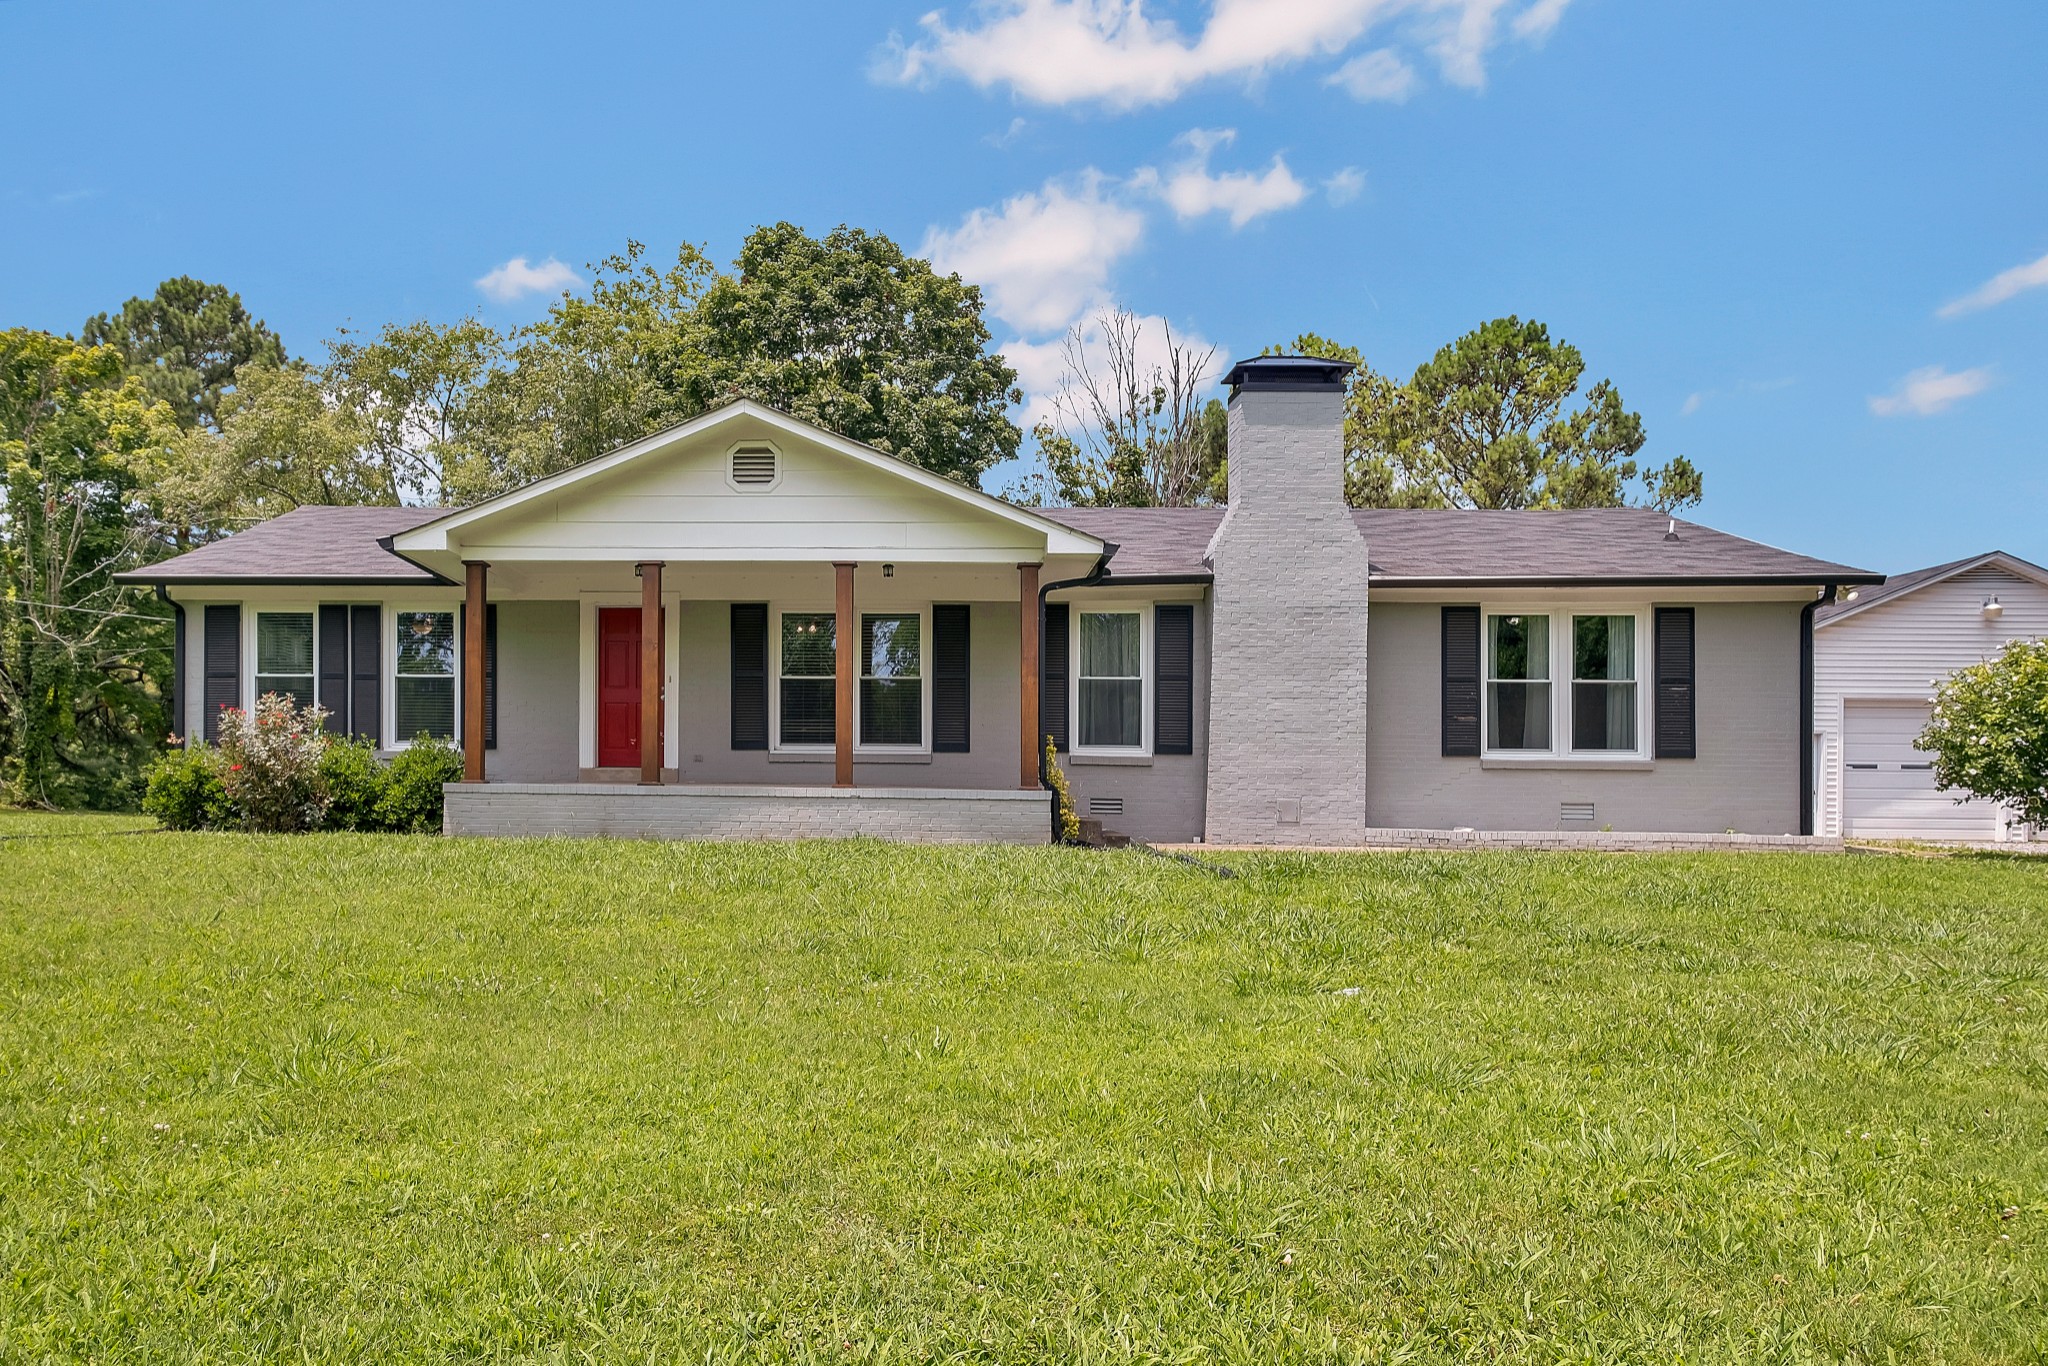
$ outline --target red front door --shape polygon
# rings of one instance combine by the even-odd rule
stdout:
[[[597,690],[598,712],[597,763],[602,767],[640,767],[641,760],[639,733],[641,688],[640,673],[641,610],[637,608],[599,608],[597,626]]]

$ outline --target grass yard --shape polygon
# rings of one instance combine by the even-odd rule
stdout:
[[[1457,855],[1229,856],[1235,881],[1136,852],[914,850],[867,844],[751,847],[95,833],[92,821],[1,820],[0,856],[0,1361],[340,1360],[783,1361],[2033,1361],[2048,1353],[2048,865],[1999,858]]]

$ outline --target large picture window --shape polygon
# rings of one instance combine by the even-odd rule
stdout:
[[[1628,615],[1585,615],[1572,618],[1572,749],[1587,751],[1635,751],[1637,747],[1636,618]]]
[[[406,744],[422,735],[451,740],[455,733],[456,664],[455,613],[447,611],[401,611],[396,614],[397,638],[394,656],[394,740]]]
[[[1549,662],[1550,619],[1547,615],[1497,614],[1488,616],[1487,645],[1487,749],[1502,751],[1548,751],[1551,747],[1551,700]]]
[[[861,619],[860,702],[860,743],[869,746],[919,747],[923,742],[924,713],[921,617],[915,613],[901,614],[864,614]]]
[[[259,612],[256,616],[256,670],[254,694],[259,697],[267,693],[290,697],[299,707],[311,706],[315,699],[314,670],[314,615],[310,612]]]
[[[834,613],[782,613],[780,617],[780,676],[778,682],[779,741],[782,746],[831,745],[835,742],[836,710],[835,687],[836,647],[836,619]]]
[[[1079,612],[1078,711],[1078,746],[1084,748],[1140,751],[1144,748],[1143,617],[1139,611]]]

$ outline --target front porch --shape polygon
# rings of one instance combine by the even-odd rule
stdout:
[[[652,786],[588,783],[455,783],[445,786],[444,830],[454,836],[600,836],[670,840],[872,838],[912,843],[1045,844],[1051,839],[1050,793],[1034,790],[738,785]]]

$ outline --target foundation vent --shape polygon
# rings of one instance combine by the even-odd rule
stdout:
[[[730,481],[735,487],[745,490],[764,490],[774,485],[779,477],[778,453],[774,447],[765,444],[753,443],[736,446],[730,454]]]
[[[1089,816],[1096,817],[1122,816],[1124,812],[1124,799],[1120,796],[1093,796],[1088,799]]]
[[[1567,823],[1592,823],[1596,818],[1596,810],[1595,803],[1588,801],[1578,802],[1566,801],[1560,803],[1560,821]]]

